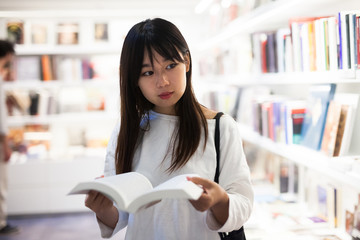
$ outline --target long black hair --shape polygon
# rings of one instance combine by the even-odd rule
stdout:
[[[14,44],[12,42],[5,40],[0,40],[0,57],[4,57],[8,54],[11,53],[9,54],[14,54],[15,52],[14,48]]]
[[[146,49],[152,64],[154,51],[166,59],[170,59],[179,62],[185,62],[186,55],[189,62],[189,70],[186,74],[186,88],[184,94],[176,104],[175,108],[176,114],[179,118],[177,129],[174,136],[175,142],[172,152],[172,161],[168,170],[173,171],[185,165],[190,158],[199,146],[202,129],[204,129],[206,139],[208,134],[206,119],[198,102],[195,97],[191,82],[192,67],[191,56],[188,46],[183,36],[177,27],[169,21],[160,18],[148,19],[133,26],[128,33],[124,41],[120,61],[120,70],[121,126],[117,141],[117,145],[115,157],[116,161],[116,169],[117,173],[122,173],[132,171],[132,162],[136,148],[141,132],[145,130],[140,128],[140,122],[145,119],[154,105],[145,98],[138,86],[138,82],[141,72],[144,55]]]

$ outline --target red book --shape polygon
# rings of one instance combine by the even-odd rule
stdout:
[[[41,59],[41,63],[43,76],[43,81],[48,81],[53,80],[51,65],[50,61],[50,57],[47,55],[42,55]]]
[[[266,52],[267,54],[266,48],[267,42],[267,38],[266,34],[261,34],[260,39],[261,48],[260,46],[261,52],[261,67],[262,73],[267,73],[267,61]]]
[[[360,16],[356,16],[356,46],[357,62],[357,69],[360,69]]]

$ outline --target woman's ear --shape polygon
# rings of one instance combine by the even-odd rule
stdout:
[[[186,71],[187,73],[190,69],[190,56],[188,51],[187,51],[184,57],[186,69]]]

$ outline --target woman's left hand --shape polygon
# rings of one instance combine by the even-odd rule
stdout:
[[[210,209],[214,215],[219,224],[223,225],[226,221],[228,217],[229,205],[229,199],[228,195],[224,189],[218,184],[213,181],[204,178],[196,177],[188,177],[187,179],[193,182],[198,185],[202,186],[204,191],[198,200],[190,200],[191,204],[193,205],[195,209],[202,212]]]

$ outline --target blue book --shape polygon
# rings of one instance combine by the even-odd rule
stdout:
[[[315,85],[310,87],[310,91],[309,96],[307,100],[306,107],[306,111],[301,134],[301,144],[312,149],[316,150],[320,150],[321,146],[321,143],[325,125],[328,108],[329,103],[334,97],[336,86],[335,84],[325,84],[323,85]]]
[[[338,30],[339,30],[338,34],[339,38],[338,55],[338,62],[339,66],[338,67],[339,69],[343,69],[342,48],[342,43],[343,45],[342,41],[341,26],[341,15],[339,11],[338,16]]]

